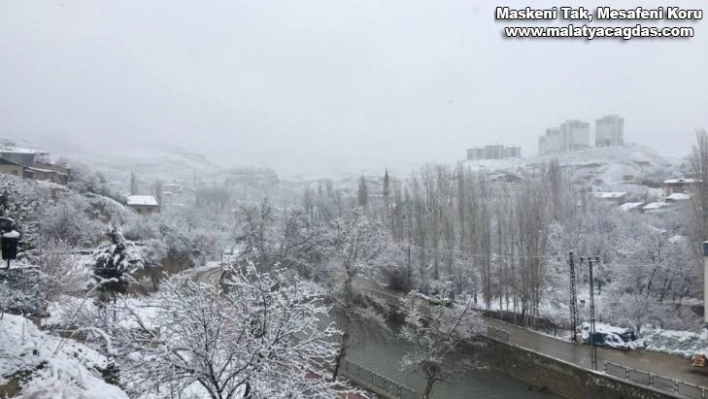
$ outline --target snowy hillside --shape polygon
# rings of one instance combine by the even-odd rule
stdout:
[[[628,145],[623,147],[592,148],[587,150],[565,153],[540,156],[531,158],[471,161],[464,161],[463,164],[479,171],[484,172],[522,176],[540,172],[543,166],[554,159],[558,159],[561,166],[569,175],[573,182],[594,187],[600,189],[632,191],[623,180],[632,179],[638,184],[658,185],[666,178],[682,176],[685,172],[681,167],[679,159],[665,157],[655,151],[643,146],[633,145]]]
[[[315,181],[321,179],[330,179],[334,181],[349,179],[357,179],[362,175],[369,177],[372,176],[382,176],[387,169],[392,176],[405,177],[409,176],[411,172],[421,167],[425,163],[421,162],[415,162],[392,157],[385,159],[338,159],[334,161],[323,163],[321,159],[316,160],[304,159],[299,163],[297,168],[282,169],[276,169],[279,175],[284,180],[295,182],[302,182]]]
[[[158,147],[123,150],[109,153],[83,154],[61,154],[73,159],[84,162],[105,174],[109,181],[127,181],[132,170],[141,180],[152,181],[159,179],[168,182],[176,181],[181,182],[192,181],[195,173],[199,176],[217,171],[222,167],[210,161],[206,156],[188,151],[175,147]]]
[[[105,357],[92,349],[75,341],[46,335],[28,320],[20,316],[4,314],[0,320],[0,393],[12,396],[18,385],[25,397],[43,397],[97,399],[128,399],[127,395],[118,387],[107,383],[101,378],[100,371],[106,369],[107,361]]]

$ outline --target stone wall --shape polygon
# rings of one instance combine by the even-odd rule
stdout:
[[[587,370],[566,362],[548,357],[532,351],[490,339],[486,339],[482,350],[483,360],[492,367],[541,389],[545,390],[562,397],[576,399],[660,399],[677,398],[671,394],[663,392],[609,376],[604,374]]]

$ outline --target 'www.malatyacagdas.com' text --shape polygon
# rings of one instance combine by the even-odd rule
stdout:
[[[590,40],[598,38],[612,38],[628,40],[635,38],[689,38],[694,37],[694,28],[690,27],[649,27],[638,25],[631,27],[593,27],[586,25],[576,26],[572,25],[560,27],[505,27],[504,30],[506,37],[513,38],[584,38]]]
[[[503,34],[509,38],[584,38],[590,40],[598,38],[615,38],[627,40],[635,38],[689,38],[694,37],[695,33],[694,27],[682,24],[694,24],[703,19],[703,10],[683,8],[674,6],[668,7],[645,8],[640,6],[633,8],[598,7],[594,9],[579,6],[574,7],[524,8],[499,7],[495,8],[495,20],[512,22],[527,21],[535,22],[560,20],[567,21],[568,25],[552,26],[508,26],[503,29]],[[610,21],[610,25],[635,21],[636,25],[614,26],[595,26],[587,25],[594,21]],[[667,21],[671,26],[650,26],[661,21]]]

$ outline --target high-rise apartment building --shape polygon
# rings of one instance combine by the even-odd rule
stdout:
[[[618,115],[608,115],[596,120],[595,125],[595,147],[620,146],[624,144],[624,119]]]
[[[560,125],[561,145],[561,151],[575,151],[585,149],[590,147],[590,130],[589,123],[576,120],[569,120]]]

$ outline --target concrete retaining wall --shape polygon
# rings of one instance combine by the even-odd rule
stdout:
[[[535,386],[566,398],[579,399],[663,399],[676,398],[677,396],[606,375],[581,368],[575,365],[560,360],[554,359],[526,349],[506,344],[490,339],[485,339],[483,349],[483,360],[492,367],[511,376]]]

